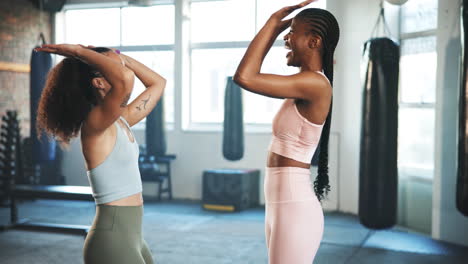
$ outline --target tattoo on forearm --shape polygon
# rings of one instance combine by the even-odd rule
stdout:
[[[130,94],[128,94],[124,99],[120,105],[121,109],[122,108],[126,107],[128,102],[130,98]]]
[[[151,94],[147,96],[149,97],[146,99],[141,100],[141,103],[137,106],[136,107],[139,111],[144,110],[146,110],[146,105],[149,101]]]

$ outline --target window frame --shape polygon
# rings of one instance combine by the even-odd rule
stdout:
[[[56,20],[60,21],[61,33],[58,38],[66,42],[66,12],[74,10],[97,9],[119,8],[120,19],[119,19],[120,45],[107,47],[117,49],[123,52],[140,52],[163,51],[174,51],[174,70],[175,68],[175,54],[176,50],[175,37],[173,44],[138,45],[122,45],[122,37],[123,33],[122,20],[122,11],[124,8],[135,7],[121,2],[95,3],[88,3],[84,4],[78,3],[73,3],[74,1],[70,4],[66,4],[61,12],[56,14]],[[166,121],[165,124],[167,130],[174,130],[175,124],[175,112],[174,110],[172,121]],[[151,6],[166,5],[173,5],[175,14],[175,6],[176,4],[174,0],[165,0]],[[146,120],[142,120],[131,128],[138,130],[144,130],[146,125]],[[165,101],[165,104],[171,103],[175,106],[175,102],[170,102]],[[175,80],[175,73],[173,77]],[[175,101],[175,95],[173,100]]]
[[[410,166],[404,166],[398,165],[398,169],[400,176],[419,179],[428,182],[432,182],[434,177],[434,162],[432,168],[425,168]],[[402,7],[400,7],[398,13],[398,18],[399,40],[400,44],[406,40],[421,38],[426,37],[435,37],[437,42],[437,28],[421,30],[422,31],[417,31],[402,33],[402,19],[404,19],[402,13]],[[399,112],[401,108],[402,109],[429,109],[433,110],[434,114],[434,120],[435,122],[436,108],[436,102],[429,102],[413,103],[403,102],[402,97],[402,91],[403,87],[399,81],[398,94],[398,100]],[[435,136],[433,142],[435,145]],[[437,60],[435,66],[437,68]],[[435,51],[437,54],[437,49]],[[435,132],[435,126],[434,129]]]
[[[182,114],[185,115],[183,118],[182,130],[187,131],[203,132],[218,131],[223,131],[223,122],[198,122],[192,121],[191,109],[192,107],[192,97],[188,98],[188,105],[183,106],[189,109],[182,110]],[[193,50],[212,49],[239,48],[248,48],[251,41],[223,41],[191,42],[189,43],[190,63],[192,60],[191,54]],[[253,123],[244,121],[245,131],[249,133],[271,133],[271,123]],[[258,24],[259,17],[258,8],[258,0],[255,0],[254,31],[256,35],[263,25]],[[224,1],[226,0],[187,0],[189,5],[193,3],[207,2]],[[273,44],[271,48],[280,47],[284,47],[284,41],[279,38]],[[182,89],[190,94],[192,93],[192,79],[191,77],[187,87],[182,87]],[[190,64],[189,76],[192,76],[192,68]],[[244,116],[246,113],[245,104],[244,106]],[[244,97],[246,91],[242,91]],[[273,121],[273,116],[271,118]]]
[[[123,29],[121,25],[119,26],[120,34],[120,45],[109,47],[118,49],[124,52],[165,51],[174,51],[174,102],[164,102],[173,104],[174,108],[173,122],[166,121],[166,127],[170,130],[179,130],[183,132],[217,132],[222,131],[223,127],[222,122],[200,123],[190,121],[192,83],[191,76],[192,72],[191,61],[192,59],[191,52],[195,49],[247,48],[252,40],[239,41],[217,42],[200,42],[192,43],[190,39],[191,30],[190,25],[190,8],[192,3],[224,1],[225,0],[162,0],[152,4],[151,6],[160,5],[174,5],[175,32],[173,44],[155,45],[122,45],[122,33]],[[111,1],[99,3],[83,3],[78,0],[69,0],[61,12],[56,13],[56,21],[61,21],[62,25],[56,25],[56,33],[59,37],[55,40],[65,40],[65,13],[70,10],[91,9],[120,8],[120,23],[122,23],[122,9],[128,7],[133,7],[125,2],[115,2]],[[245,123],[245,132],[250,133],[271,133],[271,123]],[[257,33],[262,25],[259,25],[258,0],[255,0],[254,34]],[[274,42],[273,47],[283,47],[284,43],[280,38]],[[144,129],[144,121],[133,127],[139,129]]]
[[[187,122],[184,127],[184,130],[191,131],[223,131],[223,122],[196,122],[191,120],[192,117],[191,112],[192,102],[192,98],[189,99],[188,111],[188,115],[186,118]],[[190,55],[193,50],[214,49],[239,48],[247,48],[251,41],[233,41],[231,42],[202,42],[192,43],[190,46]],[[246,132],[253,133],[271,133],[271,123],[261,123],[263,124],[256,123],[244,122]],[[276,40],[272,46],[272,48],[277,47],[284,47],[284,42],[280,40]],[[192,82],[190,81],[189,87],[186,88],[192,93]],[[192,73],[192,68],[190,68],[190,76]],[[245,95],[245,91],[242,91],[244,97]],[[216,1],[214,0],[206,0],[209,1]],[[244,108],[244,115],[246,114]],[[200,2],[201,0],[196,1]]]

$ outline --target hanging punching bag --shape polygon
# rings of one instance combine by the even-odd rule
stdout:
[[[146,118],[146,127],[145,134],[147,151],[147,155],[154,156],[162,156],[166,154],[167,148],[165,132],[164,123],[165,125],[164,116],[164,96],[162,96],[156,106]]]
[[[227,85],[225,91],[224,119],[223,128],[223,155],[227,160],[234,161],[242,159],[244,152],[244,143],[243,120],[242,97],[241,88],[233,81],[232,77],[227,77]]]
[[[397,207],[397,185],[398,181],[397,166],[397,138],[398,114],[399,46],[389,38],[375,38],[365,42],[363,64],[367,67],[364,82],[360,152],[359,216],[362,224],[368,228],[379,229],[392,227],[396,223]]]
[[[468,85],[467,81],[468,63],[467,45],[468,37],[468,0],[463,0],[462,13],[462,27],[461,38],[463,42],[462,49],[463,58],[462,61],[462,80],[459,101],[459,133],[458,146],[459,150],[458,157],[457,185],[456,196],[456,206],[462,214],[468,217],[468,139],[468,129],[466,125],[467,119],[467,107]]]
[[[51,161],[55,160],[56,152],[56,141],[44,135],[44,133],[40,140],[37,138],[36,124],[37,110],[40,97],[45,84],[47,75],[52,66],[52,58],[50,54],[45,52],[37,52],[33,51],[31,55],[30,68],[30,132],[32,143],[32,160],[34,164]]]

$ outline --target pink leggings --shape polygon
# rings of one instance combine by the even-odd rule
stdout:
[[[324,218],[322,208],[311,186],[310,173],[309,169],[293,167],[267,167],[264,184],[266,216],[265,221],[265,229],[269,260],[269,264],[312,264],[318,249],[322,238],[324,226]]]

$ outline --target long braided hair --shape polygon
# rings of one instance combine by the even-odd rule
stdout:
[[[298,13],[294,19],[300,21],[307,27],[307,31],[316,36],[320,37],[322,41],[322,61],[324,73],[332,85],[333,85],[334,52],[339,39],[339,27],[336,18],[327,10],[316,8],[308,8],[310,9],[305,9]],[[330,189],[328,171],[328,148],[332,111],[332,105],[331,103],[330,108],[321,136],[318,148],[319,154],[318,174],[314,182],[314,190],[320,202],[323,199]]]

